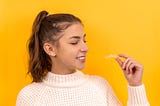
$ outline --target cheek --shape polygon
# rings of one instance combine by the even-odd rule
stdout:
[[[65,46],[63,46],[62,50],[61,48],[61,52],[65,55],[72,56],[76,56],[78,52],[78,47],[73,47],[69,45]]]
[[[62,43],[61,44],[58,49],[57,55],[61,56],[58,58],[62,58],[60,59],[66,62],[69,61],[67,62],[71,61],[69,62],[74,61],[75,61],[75,60],[78,55],[78,47],[77,46],[73,46],[69,44],[64,43],[66,44]]]
[[[72,60],[76,58],[78,53],[79,52],[75,49],[71,48],[64,48],[59,52],[61,55],[62,59]]]
[[[69,50],[65,51],[67,50],[63,50],[63,53],[61,53],[61,58],[60,56],[61,59],[60,60],[65,64],[68,66],[70,66],[74,65],[76,61],[76,57],[77,57],[75,52],[71,50],[67,51]]]

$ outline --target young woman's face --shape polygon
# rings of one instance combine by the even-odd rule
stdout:
[[[64,35],[59,39],[59,41],[58,45],[56,49],[56,55],[55,59],[56,61],[54,62],[58,63],[58,67],[64,68],[66,69],[73,70],[77,69],[80,70],[84,68],[86,59],[86,55],[88,50],[88,48],[86,44],[86,40],[85,37],[86,35],[83,27],[80,23],[76,23],[70,26],[64,31]],[[54,64],[53,65],[54,67]]]

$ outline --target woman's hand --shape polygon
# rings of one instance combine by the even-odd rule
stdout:
[[[142,84],[142,79],[143,69],[144,69],[142,65],[135,60],[128,56],[124,54],[119,54],[117,58],[116,59],[116,60],[119,64],[122,69],[127,80],[130,86],[138,86]],[[123,61],[119,58],[125,58],[125,61]]]

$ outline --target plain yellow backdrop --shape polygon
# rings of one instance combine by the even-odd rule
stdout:
[[[30,83],[30,77],[26,76],[27,68],[27,46],[26,44],[31,32],[31,27],[34,19],[38,12],[42,10],[46,10],[52,13],[70,13],[75,15],[82,19],[85,26],[85,30],[87,35],[87,43],[89,47],[89,51],[87,61],[87,65],[83,72],[89,74],[94,74],[99,75],[105,78],[111,85],[121,102],[125,105],[127,100],[127,83],[123,75],[122,71],[118,65],[115,60],[111,59],[106,60],[103,56],[110,54],[124,53],[129,55],[137,60],[144,65],[143,83],[145,84],[147,95],[150,102],[151,106],[160,106],[160,62],[159,64],[160,56],[160,15],[160,0],[0,0],[0,106],[14,106],[16,101],[17,94],[23,87]]]

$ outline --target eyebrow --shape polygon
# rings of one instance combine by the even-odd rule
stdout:
[[[73,38],[80,39],[80,36],[73,36],[71,37],[69,38],[71,39]],[[83,37],[86,37],[86,34],[84,34]]]

